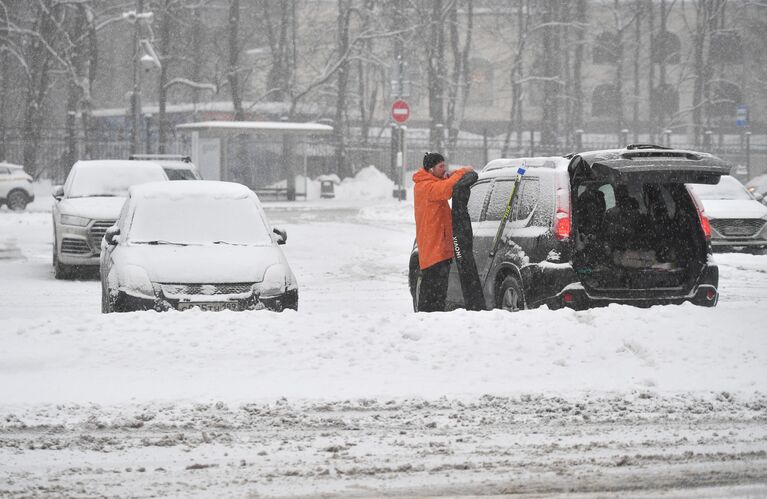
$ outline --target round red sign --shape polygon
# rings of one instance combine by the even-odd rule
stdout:
[[[401,124],[406,122],[410,116],[410,108],[407,102],[401,99],[398,99],[393,102],[391,109],[391,113],[392,119],[396,122]]]

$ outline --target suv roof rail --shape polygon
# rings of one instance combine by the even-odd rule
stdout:
[[[654,144],[649,144],[637,143],[635,144],[630,144],[625,147],[625,149],[629,150],[652,149],[669,150],[672,148],[658,145]]]
[[[129,160],[175,160],[184,162],[191,163],[191,157],[187,155],[175,154],[132,154],[129,156]]]

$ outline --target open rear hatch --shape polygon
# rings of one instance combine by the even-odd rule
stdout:
[[[589,153],[574,156],[569,167],[574,211],[575,247],[573,262],[584,286],[593,295],[613,298],[678,297],[690,292],[706,263],[708,248],[700,213],[685,183],[717,184],[721,175],[729,174],[730,166],[720,159],[708,154],[639,145],[620,150]]]

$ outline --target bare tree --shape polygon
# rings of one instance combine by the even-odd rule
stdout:
[[[229,62],[227,76],[229,84],[234,111],[234,120],[241,121],[245,119],[240,84],[240,75],[239,58],[240,46],[238,37],[238,33],[240,21],[240,0],[230,0],[229,13]]]
[[[463,45],[460,39],[460,28],[458,16],[459,1],[452,2],[449,7],[449,35],[453,66],[448,88],[447,105],[448,149],[455,150],[464,112],[470,91],[470,76],[469,57],[471,53],[474,17],[473,8],[473,0],[465,0],[466,22]]]

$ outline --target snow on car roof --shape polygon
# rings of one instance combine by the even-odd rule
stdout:
[[[5,167],[15,169],[23,169],[23,167],[22,165],[5,162],[0,162],[0,167]]]
[[[130,188],[131,198],[155,198],[159,197],[173,199],[193,197],[224,198],[234,199],[254,196],[253,192],[247,187],[241,184],[232,182],[196,180],[182,180],[171,182],[152,182],[134,186]]]
[[[106,167],[122,167],[134,169],[143,168],[157,168],[162,166],[158,163],[153,161],[138,160],[80,160],[75,163],[78,169],[103,168]]]

